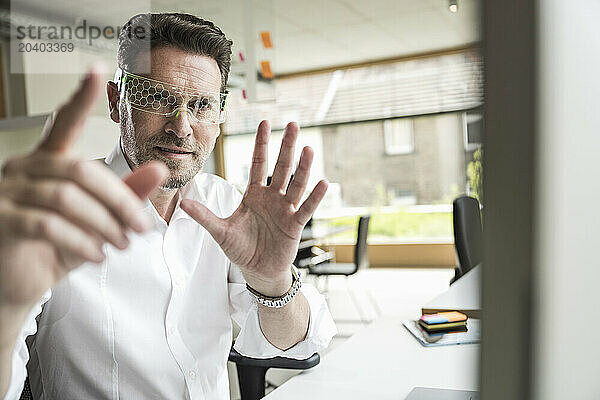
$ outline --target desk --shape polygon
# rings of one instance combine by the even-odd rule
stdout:
[[[265,397],[266,400],[349,399],[403,400],[414,386],[419,386],[471,390],[476,390],[478,385],[479,345],[464,345],[427,348],[420,345],[417,341],[402,325],[401,319],[397,316],[383,316],[323,357],[319,365],[292,378]]]

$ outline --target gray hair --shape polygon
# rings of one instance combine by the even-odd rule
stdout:
[[[151,49],[157,46],[171,46],[185,51],[207,56],[215,60],[220,70],[221,76],[221,90],[224,91],[227,83],[231,62],[231,47],[234,43],[227,38],[220,28],[211,22],[189,14],[179,13],[146,13],[133,16],[124,26],[119,35],[118,66],[133,73],[136,67],[135,62],[139,53],[144,49]]]

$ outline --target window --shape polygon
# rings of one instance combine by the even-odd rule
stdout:
[[[404,190],[397,187],[391,186],[388,190],[388,194],[389,200],[391,205],[415,205],[417,201],[417,198],[413,191],[409,190]]]
[[[418,59],[343,69],[343,73],[326,72],[275,79],[275,100],[249,103],[233,92],[224,137],[225,169],[227,179],[244,191],[247,182],[256,128],[262,118],[271,120],[273,129],[269,146],[269,173],[271,173],[277,158],[282,135],[281,130],[288,120],[297,120],[301,127],[296,150],[297,158],[303,146],[310,145],[315,151],[308,190],[325,177],[329,182],[329,189],[314,216],[315,224],[343,225],[356,223],[358,215],[371,214],[369,243],[452,242],[452,200],[466,191],[467,167],[473,153],[465,150],[465,145],[474,146],[481,141],[481,112],[470,111],[483,104],[482,63],[476,51],[468,51]],[[330,239],[334,243],[354,243],[356,232],[346,232]]]
[[[464,143],[466,151],[473,151],[477,149],[483,143],[483,139],[482,135],[483,131],[483,116],[481,112],[465,112],[463,115]]]
[[[245,134],[243,135],[230,135],[225,137],[224,144],[224,153],[226,177],[228,181],[236,186],[241,192],[245,191],[249,176],[255,137],[251,134]],[[322,155],[324,151],[322,147],[321,133],[319,128],[303,128],[296,142],[294,163],[297,165],[303,147],[310,146],[316,154]],[[271,176],[278,156],[283,135],[283,131],[272,131],[269,141],[268,152],[268,176]],[[321,179],[325,176],[323,169],[323,157],[314,157],[311,169],[308,186],[312,187]]]
[[[386,120],[383,125],[384,129],[384,133],[385,153],[389,155],[411,154],[414,150],[414,141],[413,120],[410,118],[401,118],[403,119]]]

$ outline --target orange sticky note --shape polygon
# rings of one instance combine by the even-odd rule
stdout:
[[[441,312],[437,314],[443,316],[447,318],[448,322],[452,322],[463,321],[467,319],[467,316],[459,312],[455,311],[450,311],[452,312]]]
[[[260,64],[261,64],[261,68],[262,76],[267,79],[272,79],[274,76],[272,70],[271,71],[270,61],[261,61]]]
[[[272,48],[273,46],[271,38],[271,35],[269,31],[261,31],[260,33],[260,37],[263,44],[264,48]]]
[[[441,312],[434,314],[424,314],[420,319],[428,324],[438,324],[447,323],[467,321],[467,317],[466,315],[456,311],[452,311],[450,312]]]

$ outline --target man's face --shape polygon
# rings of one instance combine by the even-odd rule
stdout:
[[[219,132],[219,125],[192,121],[186,112],[181,112],[176,115],[168,117],[133,109],[128,101],[121,100],[119,104],[119,116],[123,148],[127,160],[135,168],[151,160],[158,160],[166,164],[170,171],[170,176],[162,188],[175,189],[184,186],[202,169],[212,150]],[[215,60],[209,57],[190,53],[172,47],[160,46],[151,50],[151,73],[143,76],[159,81],[179,86],[190,92],[201,93],[219,93],[221,82],[220,70]]]

